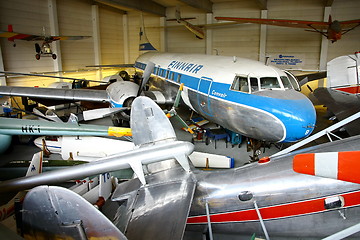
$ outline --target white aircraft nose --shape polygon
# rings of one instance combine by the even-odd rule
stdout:
[[[42,137],[39,137],[34,140],[34,144],[41,149],[42,149],[43,145],[42,143],[44,139],[45,141],[45,137],[41,136]]]

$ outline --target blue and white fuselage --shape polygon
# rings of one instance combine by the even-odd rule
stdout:
[[[316,118],[315,109],[307,97],[295,90],[294,84],[283,71],[271,66],[267,66],[257,61],[233,57],[203,55],[197,54],[145,53],[136,60],[135,67],[143,72],[148,63],[154,63],[155,67],[152,73],[153,78],[149,81],[150,89],[162,90],[168,94],[172,86],[173,92],[177,90],[180,84],[184,82],[184,90],[182,94],[183,101],[191,108],[208,119],[230,130],[255,139],[273,142],[291,142],[299,140],[309,135],[315,126]]]

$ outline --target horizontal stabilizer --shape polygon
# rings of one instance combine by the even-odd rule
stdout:
[[[293,162],[293,169],[295,172],[317,176],[336,179],[356,183],[360,183],[360,176],[358,170],[360,167],[360,162],[358,161],[360,157],[360,151],[350,151],[348,152],[336,152],[314,153],[299,154],[294,157]]]

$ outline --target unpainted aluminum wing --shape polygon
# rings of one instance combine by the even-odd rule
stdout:
[[[105,102],[109,102],[107,94],[105,90],[76,89],[47,88],[27,87],[0,86],[0,95],[11,96],[21,96],[33,98],[38,98],[59,100],[76,101],[84,101]]]

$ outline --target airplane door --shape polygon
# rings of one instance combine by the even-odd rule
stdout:
[[[205,113],[207,115],[212,116],[211,105],[210,99],[209,94],[210,96],[210,91],[213,81],[211,78],[202,77],[199,81],[197,91],[198,104],[201,111],[201,113]]]

